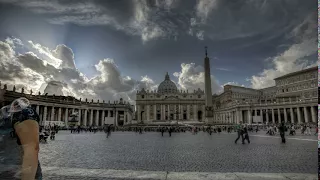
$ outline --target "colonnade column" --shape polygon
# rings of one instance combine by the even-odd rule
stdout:
[[[294,114],[292,106],[290,109],[290,118],[291,116],[290,120],[291,118],[291,123],[294,123]]]
[[[51,109],[51,116],[50,121],[54,121],[54,106],[52,106]]]
[[[279,123],[283,122],[281,120],[281,115],[280,108],[277,109],[278,113],[278,123]]]
[[[115,116],[116,122],[116,126],[118,126],[118,112],[119,111],[115,110]]]
[[[77,124],[77,125],[81,125],[81,119],[82,115],[81,112],[82,114],[81,109],[78,109],[78,120],[79,120]]]
[[[105,122],[105,110],[102,110],[102,121],[101,125],[104,126]],[[126,114],[125,113],[125,115],[126,115]]]
[[[315,107],[313,106],[311,106],[311,110],[312,122],[316,123],[317,121],[317,113],[316,115]]]
[[[60,123],[61,119],[61,107],[59,107],[58,112],[58,120]]]
[[[304,115],[305,123],[308,123],[309,121],[309,116],[306,105],[304,108]]]
[[[266,123],[269,124],[269,118],[268,109],[266,109]]]
[[[96,110],[95,124],[97,126],[99,126],[99,110]]]
[[[65,108],[65,115],[64,113],[65,118],[64,121],[66,126],[68,127],[68,108]]]
[[[275,118],[274,109],[272,107],[272,123],[275,124]]]
[[[198,120],[197,117],[197,112],[196,114],[197,109],[197,105],[193,105],[193,119],[194,121]]]
[[[85,109],[84,112],[84,126],[87,126],[87,111],[89,110]]]
[[[39,116],[39,105],[36,106],[36,111]]]
[[[44,126],[47,119],[47,106],[44,106],[43,120],[43,124]]]
[[[298,124],[301,124],[301,111],[299,107],[297,107],[297,112],[298,120]]]
[[[284,113],[285,123],[289,122],[288,121],[287,111],[285,107],[284,109]]]
[[[90,113],[89,126],[92,126],[93,124],[93,111],[94,110],[90,109]]]

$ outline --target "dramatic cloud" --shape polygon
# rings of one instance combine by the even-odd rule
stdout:
[[[268,69],[264,69],[259,75],[252,76],[251,81],[253,88],[259,89],[267,87],[274,86],[275,84],[274,79],[280,76],[296,71],[298,71],[311,66],[316,66],[316,59],[310,59],[309,57],[314,58],[311,56],[317,54],[317,40],[316,36],[317,30],[316,14],[312,13],[295,28],[290,35],[295,37],[296,43],[292,45],[285,51],[272,59],[273,68]]]
[[[204,90],[205,85],[204,80],[204,69],[201,65],[196,66],[195,63],[186,64],[184,63],[182,64],[181,65],[181,71],[179,72],[175,72],[173,75],[178,78],[178,83],[179,88],[191,91],[195,90],[199,88],[203,90]],[[221,93],[222,89],[218,82],[217,81],[214,76],[211,75],[211,81],[212,93]]]

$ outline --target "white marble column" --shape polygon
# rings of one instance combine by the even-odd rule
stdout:
[[[278,113],[278,123],[281,123],[282,122],[281,117],[281,115],[280,108],[277,109]]]
[[[304,108],[304,117],[305,123],[308,123],[309,121],[309,115],[306,105]]]
[[[43,125],[45,125],[45,123],[47,120],[47,106],[44,106],[43,120]]]
[[[157,109],[157,104],[154,104],[153,107],[153,120],[156,120],[157,116],[157,111],[156,107]]]
[[[146,120],[149,121],[150,121],[150,105],[147,105],[146,112]]]
[[[193,117],[194,121],[197,121],[198,120],[197,115],[197,105],[193,105]]]
[[[90,109],[90,113],[89,126],[92,126],[93,124],[93,111],[94,110]]]
[[[81,120],[82,114],[80,113],[82,113],[80,108],[79,110],[78,108],[78,121],[77,125],[81,125]]]
[[[269,124],[269,118],[268,109],[266,109],[266,123]]]
[[[290,116],[291,122],[293,125],[294,121],[294,114],[292,106],[290,109]]]
[[[297,107],[297,112],[298,120],[298,124],[301,124],[302,123],[301,118],[301,111],[299,107]]]
[[[104,126],[105,122],[105,110],[102,110],[102,124],[101,122],[102,126]],[[126,114],[125,113],[125,115],[126,115]]]
[[[202,107],[202,122],[206,121],[205,120],[205,105],[201,105]]]
[[[96,110],[95,123],[96,126],[99,126],[99,110]]]
[[[116,122],[116,126],[118,126],[118,110],[115,110],[115,113],[116,117],[115,115]]]
[[[69,118],[68,113],[68,108],[65,108],[65,115],[64,113],[65,118],[64,121],[66,126],[68,127],[68,116]]]
[[[37,105],[36,108],[36,112],[39,116],[39,105]]]
[[[61,107],[59,107],[58,112],[58,120],[60,123],[61,119]]]
[[[51,109],[51,116],[50,121],[55,121],[54,116],[54,106],[52,106]]]
[[[274,109],[272,107],[272,123],[275,124],[275,118]]]
[[[84,126],[87,126],[87,111],[89,110],[85,109],[84,110]]]
[[[312,122],[316,123],[317,121],[317,114],[314,106],[311,106],[311,110]]]
[[[141,122],[141,110],[140,105],[135,106],[137,107],[137,122]]]
[[[284,113],[285,123],[289,122],[288,121],[287,111],[285,107],[284,109]]]
[[[187,108],[187,120],[190,120],[190,105],[188,103]]]

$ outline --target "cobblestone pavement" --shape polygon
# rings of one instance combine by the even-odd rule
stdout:
[[[280,139],[273,136],[267,137],[264,132],[252,133],[251,139],[251,144],[242,145],[240,141],[236,145],[234,142],[236,134],[228,134],[226,133],[209,135],[203,132],[193,135],[189,132],[183,133],[173,133],[171,138],[167,132],[162,138],[160,133],[153,132],[149,132],[142,134],[131,132],[113,132],[111,136],[107,139],[104,133],[88,133],[72,134],[68,131],[61,131],[56,136],[56,140],[40,145],[40,161],[43,167],[59,167],[93,169],[110,169],[121,170],[177,172],[223,172],[274,173],[306,173],[317,174],[317,136],[300,136],[287,137],[287,144],[281,144]]]

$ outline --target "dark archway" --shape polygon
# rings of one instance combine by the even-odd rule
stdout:
[[[140,117],[141,119],[139,120],[143,120],[144,111],[141,111]]]
[[[202,111],[198,111],[198,121],[201,121],[202,119]]]

